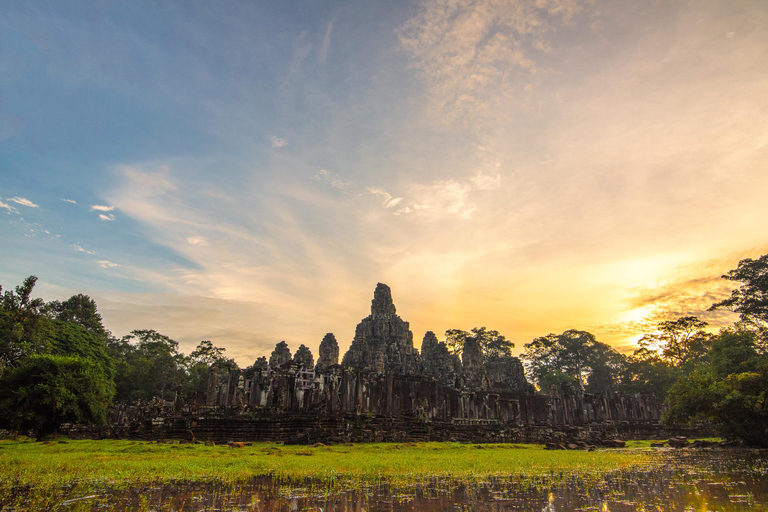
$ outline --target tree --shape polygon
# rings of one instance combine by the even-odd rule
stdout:
[[[214,346],[212,342],[207,340],[205,340],[200,342],[193,352],[189,356],[191,365],[195,365],[200,364],[209,367],[219,364],[225,364],[233,361],[231,359],[224,356],[226,349]]]
[[[78,325],[92,333],[99,335],[106,335],[107,332],[103,325],[101,316],[98,312],[96,303],[88,295],[76,294],[63,302],[57,301],[53,301],[47,304],[50,311],[56,319]]]
[[[659,353],[663,360],[676,367],[681,367],[687,364],[700,362],[707,352],[711,335],[703,330],[708,324],[694,316],[686,316],[673,321],[662,321],[657,326],[660,332],[656,334],[646,334],[639,340],[638,345],[642,348]]]
[[[110,379],[114,378],[114,361],[109,355],[102,336],[87,330],[77,324],[55,320],[51,322],[53,327],[51,337],[51,353],[55,355],[76,356],[91,360],[100,365]]]
[[[117,368],[115,380],[117,391],[116,400],[133,401],[139,399],[149,399],[159,396],[174,396],[177,386],[185,384],[187,376],[185,371],[187,360],[178,350],[178,342],[153,330],[135,330],[120,340],[112,340],[109,345],[109,351],[115,359]]]
[[[740,440],[750,445],[768,447],[768,356],[759,354],[755,345],[756,336],[753,331],[724,330],[713,342],[708,355],[708,361],[702,364],[689,374],[681,377],[672,387],[666,399],[667,410],[664,416],[665,423],[686,422],[692,423],[703,420],[712,421],[721,435],[727,439]]]
[[[553,334],[537,338],[525,345],[525,351],[521,358],[526,359],[528,369],[541,390],[546,391],[550,385],[563,382],[575,385],[593,393],[603,393],[612,388],[615,378],[623,364],[624,357],[609,346],[596,340],[592,333],[571,329],[559,335]]]
[[[0,376],[6,368],[13,367],[25,358],[33,354],[46,353],[50,348],[50,338],[52,331],[51,323],[45,315],[46,309],[44,301],[39,298],[32,298],[32,291],[38,279],[34,276],[28,276],[22,285],[16,287],[15,291],[6,291],[0,298]]]
[[[446,346],[455,354],[460,355],[463,349],[464,343],[468,340],[478,341],[485,357],[494,357],[511,356],[511,350],[515,344],[508,340],[496,330],[487,330],[485,326],[478,328],[472,328],[470,332],[457,329],[450,329],[446,331]]]
[[[742,324],[751,327],[761,333],[761,349],[765,351],[768,347],[768,253],[755,260],[749,258],[741,260],[738,264],[736,269],[731,270],[721,277],[725,279],[742,283],[739,287],[733,290],[730,297],[712,305],[709,309],[711,311],[723,308],[739,313]]]
[[[662,400],[680,374],[679,370],[661,357],[657,352],[641,347],[634,352],[631,356],[627,357],[624,365],[620,373],[618,391],[625,393],[634,393],[653,394]]]
[[[49,355],[33,355],[23,360],[20,365],[9,372],[0,381],[0,410],[5,424],[14,429],[34,429],[39,437],[54,432],[65,422],[73,422],[91,424],[104,424],[108,407],[114,394],[114,385],[101,366],[94,361],[80,357]]]

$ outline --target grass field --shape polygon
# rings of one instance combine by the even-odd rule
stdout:
[[[631,442],[627,448],[595,451],[549,451],[538,445],[430,443],[336,445],[313,447],[258,443],[242,448],[193,444],[160,444],[138,441],[101,440],[97,441],[34,442],[0,441],[0,490],[5,491],[22,486],[44,489],[58,488],[76,483],[80,485],[107,485],[119,487],[174,481],[216,481],[233,483],[264,475],[296,480],[309,478],[332,486],[336,482],[350,484],[386,481],[394,485],[406,485],[434,478],[448,478],[463,481],[483,479],[495,476],[526,476],[548,475],[554,472],[590,474],[649,464],[655,457],[644,442]]]

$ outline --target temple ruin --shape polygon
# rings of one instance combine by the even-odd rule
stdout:
[[[175,401],[160,400],[146,404],[118,405],[112,414],[109,435],[135,438],[188,437],[217,440],[267,440],[289,442],[410,441],[446,440],[512,442],[544,442],[572,428],[595,435],[614,435],[619,432],[658,430],[662,407],[653,396],[627,395],[592,395],[566,387],[551,390],[550,394],[538,394],[526,379],[522,362],[514,356],[486,357],[479,343],[470,339],[465,342],[460,358],[431,332],[425,333],[421,353],[414,346],[409,324],[397,315],[389,286],[379,283],[374,293],[370,314],[357,325],[352,343],[339,364],[339,346],[333,333],[327,333],[321,342],[316,365],[311,351],[302,344],[293,356],[285,340],[277,344],[269,359],[261,357],[248,369],[212,367],[206,396],[192,403],[181,403],[181,392]]]

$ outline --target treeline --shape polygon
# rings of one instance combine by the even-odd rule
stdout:
[[[729,298],[712,305],[712,309],[726,308],[739,314],[741,320],[715,334],[706,331],[707,324],[692,315],[659,323],[657,332],[643,336],[635,353],[625,356],[585,331],[573,330],[539,337],[524,346],[525,371],[541,393],[566,385],[592,393],[652,393],[667,403],[666,421],[676,423],[709,420],[719,427],[722,435],[756,445],[768,444],[768,254],[756,259],[745,259],[723,277],[739,284]],[[105,329],[94,301],[81,293],[61,302],[47,302],[31,296],[37,279],[31,276],[13,290],[0,291],[0,428],[37,431],[40,436],[54,431],[64,422],[103,424],[109,407],[116,401],[132,402],[160,397],[171,399],[179,392],[189,401],[205,393],[211,366],[234,367],[236,362],[225,356],[225,350],[203,340],[189,356],[179,352],[177,342],[153,330],[137,330],[119,339]],[[481,327],[468,332],[455,329],[447,331],[445,343],[432,340],[429,349],[443,365],[433,369],[438,377],[450,374],[458,366],[462,350],[468,340],[482,352],[489,373],[514,376],[511,353],[512,343],[497,332]],[[269,358],[259,357],[249,369],[265,368],[293,360],[310,369],[314,363],[312,353],[303,344],[292,358],[286,342],[280,342]],[[427,347],[422,347],[422,356],[426,356]]]
[[[173,398],[179,389],[189,398],[206,389],[210,367],[215,364],[226,366],[235,365],[234,361],[224,356],[225,349],[216,347],[209,341],[202,341],[189,356],[180,352],[176,341],[153,330],[136,330],[118,339],[105,328],[95,302],[88,295],[77,294],[62,302],[57,301],[47,302],[31,296],[38,278],[31,276],[13,290],[0,291],[0,428],[16,430],[34,430],[40,435],[52,433],[64,422],[100,425],[105,423],[107,410],[116,401],[132,402],[160,397]]]

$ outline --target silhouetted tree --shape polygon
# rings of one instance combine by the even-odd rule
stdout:
[[[470,332],[457,329],[450,329],[446,331],[446,346],[455,354],[460,355],[465,342],[469,339],[476,341],[480,344],[484,357],[493,357],[510,356],[515,344],[506,339],[504,335],[495,330],[487,330],[485,326],[477,328],[472,328]]]
[[[741,260],[738,264],[736,269],[731,270],[721,277],[728,280],[740,282],[740,286],[732,291],[730,297],[711,306],[710,311],[722,308],[726,308],[739,314],[743,325],[756,330],[760,335],[758,347],[764,351],[768,348],[768,254],[761,256],[755,260],[749,258]]]
[[[559,335],[553,334],[537,338],[525,345],[525,351],[521,357],[527,361],[527,368],[542,391],[546,392],[552,384],[567,383],[581,387],[591,393],[603,393],[612,388],[615,378],[623,365],[623,356],[606,344],[597,341],[590,332],[575,330],[569,330]]]
[[[631,356],[627,357],[624,365],[620,372],[617,390],[624,393],[634,393],[653,394],[662,401],[670,388],[681,374],[681,370],[673,366],[655,351],[644,348],[638,348]]]
[[[703,330],[708,324],[694,316],[686,316],[673,321],[663,321],[658,324],[659,333],[645,335],[639,340],[638,345],[648,350],[657,352],[663,360],[676,367],[682,367],[689,363],[697,363],[706,355],[711,335]]]

